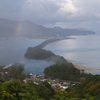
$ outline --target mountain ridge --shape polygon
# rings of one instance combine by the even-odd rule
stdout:
[[[39,25],[33,22],[29,21],[14,21],[7,19],[0,18],[0,38],[16,38],[14,37],[19,38],[19,37],[32,38],[42,38],[46,39],[50,38],[48,39],[53,38],[64,37],[72,35],[84,35],[89,34],[93,34],[96,32],[86,30],[70,29],[66,28],[68,29],[63,29],[59,27],[49,28],[47,28],[41,25]]]

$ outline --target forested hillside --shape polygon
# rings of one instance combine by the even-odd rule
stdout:
[[[62,91],[59,89],[53,90],[53,89],[47,81],[42,82],[44,83],[38,84],[38,85],[33,82],[35,81],[30,80],[26,83],[23,82],[23,80],[25,77],[29,77],[27,75],[23,73],[24,67],[24,65],[22,64],[17,63],[8,68],[5,68],[5,66],[0,66],[0,100],[100,100],[100,75],[92,75],[85,77],[87,78],[80,83],[82,84],[78,84],[73,87],[71,87],[67,89]],[[65,70],[63,66],[62,69],[63,72]]]
[[[65,63],[67,62],[63,63],[61,62],[60,64],[59,62],[55,64],[50,66],[51,67],[47,67],[44,69],[44,73],[47,77],[48,76],[60,79],[64,80],[77,81],[81,82],[83,77],[84,80],[86,77],[90,77],[92,75],[90,74],[84,73],[83,69],[82,71],[81,71],[75,68],[73,64],[71,63]]]
[[[56,55],[50,51],[48,51],[39,47],[32,47],[34,48],[30,47],[29,47],[26,52],[24,56],[27,58],[34,59],[46,59],[50,57]]]

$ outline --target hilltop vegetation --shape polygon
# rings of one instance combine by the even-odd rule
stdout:
[[[17,79],[20,79],[21,81],[27,76],[23,73],[24,69],[24,65],[20,63],[15,63],[17,64],[14,64],[7,68],[4,67],[6,66],[0,66],[0,77],[4,79],[4,80],[8,80],[15,79],[13,80]]]
[[[50,51],[45,50],[39,47],[32,47],[34,48],[30,47],[29,47],[26,52],[24,56],[27,58],[36,59],[46,59],[50,57],[56,55]]]
[[[84,73],[83,69],[82,71],[81,71],[75,68],[73,64],[71,63],[65,63],[67,62],[63,63],[59,63],[59,62],[55,64],[50,66],[51,67],[47,67],[44,69],[44,73],[47,77],[48,76],[56,78],[63,80],[76,81],[82,82],[86,77],[90,77],[92,75],[90,74]]]
[[[100,75],[93,75],[93,76],[89,78],[85,78],[87,79],[83,82],[82,83],[82,84],[76,86],[68,89],[69,90],[65,90],[68,92],[68,95],[66,96],[71,97],[85,98],[87,95],[87,100],[88,100],[88,99],[90,96],[96,98],[94,99],[89,99],[92,100],[99,100],[100,98]]]
[[[38,85],[34,84],[33,80],[32,82],[31,80],[26,83],[22,83],[24,82],[21,80],[28,76],[24,74],[23,74],[24,67],[23,64],[15,64],[10,67],[11,68],[4,69],[5,66],[0,66],[0,73],[3,72],[6,74],[1,74],[0,77],[0,100],[100,100],[100,75],[91,75],[90,77],[86,77],[86,79],[79,84],[74,86],[74,87],[69,88],[63,91],[59,90],[60,89],[53,90],[48,82],[46,81]],[[21,78],[23,75],[25,76],[22,78]]]

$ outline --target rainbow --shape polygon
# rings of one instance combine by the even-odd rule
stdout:
[[[22,21],[19,21],[17,24],[15,31],[15,34],[17,38],[20,34],[22,27]]]
[[[25,0],[23,4],[22,9],[20,13],[19,20],[17,24],[15,30],[15,34],[17,38],[19,35],[20,35],[23,24],[22,23],[25,13],[24,15],[25,11],[25,9],[23,9],[27,7],[26,6],[27,0]]]

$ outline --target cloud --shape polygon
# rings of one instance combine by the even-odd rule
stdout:
[[[27,13],[29,13],[28,15],[30,16],[27,16],[31,19],[33,18],[35,21],[40,22],[38,21],[43,22],[43,21],[46,22],[50,23],[50,21],[53,22],[63,22],[67,21],[65,22],[74,21],[90,21],[97,20],[99,19],[100,11],[98,10],[100,7],[100,1],[96,0],[95,1],[93,0],[83,1],[85,0],[56,0],[58,1],[52,0],[36,0],[38,1],[31,0],[27,0],[24,8],[25,13],[24,17],[26,17]]]
[[[29,14],[29,18],[35,21],[39,21],[37,22],[41,21],[39,22],[46,21],[47,21],[55,19],[55,13],[59,10],[61,5],[60,5],[56,2],[53,1],[55,0],[35,0],[37,1],[33,0],[29,0],[25,2],[25,5],[23,11],[24,11],[24,15],[23,15],[26,19],[26,14],[28,13]]]
[[[51,26],[53,25],[56,26],[58,25],[64,27],[76,27],[76,25],[79,26],[81,25],[82,27],[85,26],[86,23],[97,22],[97,23],[100,22],[100,1],[98,0],[0,0],[0,17],[2,18],[6,18],[14,20],[28,20],[41,24]]]
[[[7,0],[0,0],[0,18],[4,18],[13,19],[18,19],[19,15],[20,17],[20,12],[22,8],[22,6],[24,2],[24,0],[9,0],[11,1]]]
[[[97,20],[97,15],[100,14],[100,10],[99,9],[100,9],[100,1],[99,0],[87,0],[87,1],[84,1],[84,0],[73,0],[74,5],[77,6],[78,9],[79,9],[79,15],[80,15],[80,17],[82,17],[82,20],[84,18],[86,20],[87,18],[88,20],[93,20],[94,19],[94,20]],[[83,16],[83,17],[82,17]]]

